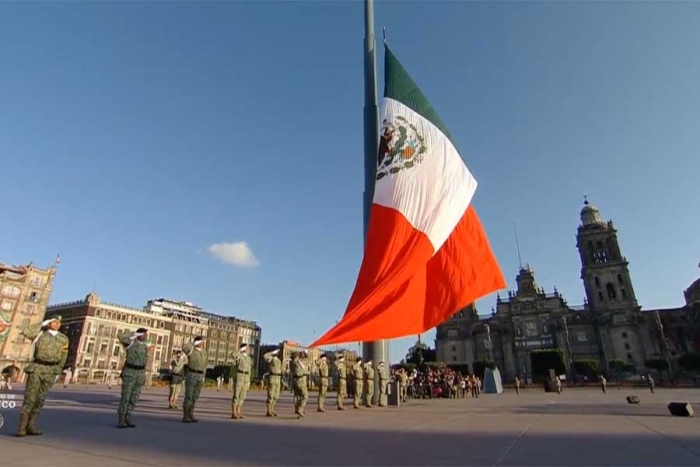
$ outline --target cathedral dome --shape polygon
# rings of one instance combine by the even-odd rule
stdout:
[[[583,226],[596,225],[604,225],[605,223],[599,211],[595,206],[591,205],[587,199],[586,199],[583,207],[580,213],[581,222]]]

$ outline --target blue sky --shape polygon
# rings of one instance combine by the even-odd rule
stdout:
[[[102,299],[138,307],[156,296],[190,300],[212,311],[259,321],[265,343],[287,338],[309,343],[341,317],[353,287],[362,254],[362,206],[363,8],[361,2],[127,3],[4,3],[0,8],[0,154],[3,191],[0,261],[49,266],[58,252],[62,259],[51,303],[83,298],[95,286]],[[571,305],[584,301],[574,236],[584,192],[619,229],[622,252],[629,259],[636,295],[644,308],[682,305],[682,291],[699,275],[700,223],[697,214],[700,132],[700,66],[698,62],[700,3],[570,3],[378,2],[376,9],[377,29],[386,26],[390,45],[445,121],[480,184],[474,201],[512,289],[518,265],[512,222],[517,222],[523,259],[534,266],[539,284],[550,291],[555,284]],[[215,259],[208,247],[225,242],[247,242],[258,266],[241,268]],[[393,342],[392,357],[399,360],[415,337]],[[496,295],[479,301],[479,312],[489,313]],[[231,258],[241,258],[247,251],[224,251]],[[381,93],[382,52],[379,65]]]

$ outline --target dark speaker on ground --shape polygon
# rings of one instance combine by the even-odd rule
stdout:
[[[694,411],[692,407],[689,403],[685,402],[672,402],[668,404],[668,409],[672,416],[685,417],[694,417]]]
[[[639,404],[640,402],[640,400],[638,396],[634,395],[630,395],[626,397],[628,404]]]

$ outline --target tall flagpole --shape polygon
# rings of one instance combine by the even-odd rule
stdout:
[[[376,71],[376,46],[374,30],[374,0],[365,0],[364,5],[365,11],[364,66],[364,82],[365,94],[364,117],[364,174],[365,180],[363,198],[363,220],[364,232],[363,236],[366,240],[371,207],[373,201],[377,161],[377,155],[379,140],[379,124]],[[376,369],[379,362],[384,361],[386,366],[390,365],[388,340],[371,342],[364,342],[362,348],[363,360],[373,360],[373,365]],[[379,378],[375,375],[375,387],[373,403],[376,403],[380,393],[379,388]]]

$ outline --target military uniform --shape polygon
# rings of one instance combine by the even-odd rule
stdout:
[[[293,361],[291,370],[293,379],[292,384],[295,397],[295,412],[299,418],[303,418],[305,414],[304,410],[308,399],[308,372],[306,368],[299,358],[299,355],[296,355]]]
[[[148,345],[145,341],[148,331],[144,328],[140,328],[135,332],[124,332],[118,335],[118,339],[125,349],[126,355],[125,363],[120,376],[122,380],[121,391],[121,396],[118,408],[118,428],[135,427],[131,422],[131,415],[140,396],[142,388],[146,380],[145,370],[148,358]]]
[[[20,420],[16,436],[37,435],[43,434],[36,425],[36,420],[44,405],[48,393],[62,371],[68,357],[69,340],[67,336],[58,331],[61,321],[61,317],[57,316],[21,331],[22,335],[33,341],[34,351],[33,361],[26,367],[25,372],[27,376],[23,403],[20,415]],[[54,323],[58,323],[57,329],[51,329]]]
[[[232,410],[232,419],[242,419],[246,417],[241,412],[242,406],[245,401],[250,385],[250,376],[252,365],[251,357],[245,352],[247,348],[247,344],[242,344],[237,352],[233,356],[234,361],[232,375],[235,377],[233,394],[231,406]]]
[[[187,358],[185,354],[178,351],[171,361],[171,377],[169,391],[169,408],[173,409],[177,409],[177,400],[183,384],[185,375],[185,366],[187,363]]]
[[[277,356],[279,349],[266,353],[263,357],[269,367],[269,382],[267,392],[267,409],[266,416],[270,417],[279,415],[274,410],[276,404],[280,395],[282,371],[282,362]]]
[[[335,364],[338,376],[337,401],[337,406],[338,410],[345,410],[343,406],[344,399],[347,397],[347,369],[345,365],[344,357],[342,356],[337,359]]]
[[[330,373],[326,355],[322,355],[319,365],[319,382],[318,405],[318,412],[326,412],[324,407],[329,381],[329,377]]]
[[[365,394],[365,402],[367,408],[373,408],[372,401],[374,393],[374,381],[375,375],[371,360],[365,363],[363,374],[364,378]]]
[[[204,337],[200,336],[194,339],[194,342],[183,345],[183,351],[187,357],[188,361],[185,371],[185,395],[183,403],[183,423],[195,423],[199,421],[194,418],[194,411],[197,399],[199,398],[204,381],[207,367],[207,352],[202,349],[204,341]]]
[[[388,379],[388,375],[384,366],[384,362],[380,362],[378,367],[379,385],[379,398],[378,403],[380,407],[384,407],[385,405],[387,391]]]
[[[359,409],[360,407],[361,398],[363,393],[363,374],[362,359],[358,359],[352,368],[353,377],[354,385],[354,389],[353,400],[355,409]]]

